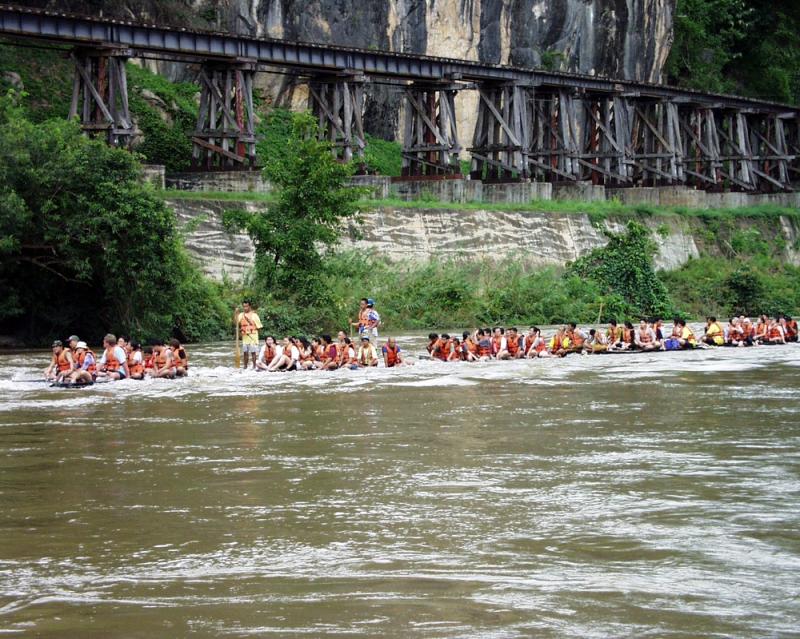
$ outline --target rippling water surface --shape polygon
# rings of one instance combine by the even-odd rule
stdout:
[[[405,369],[267,375],[232,371],[230,345],[218,344],[192,348],[192,376],[186,380],[125,382],[61,391],[25,381],[46,365],[46,355],[0,354],[0,632],[42,637],[317,636],[448,637],[799,637],[800,631],[800,346],[472,364],[422,362]],[[400,338],[410,352],[423,350],[421,337]]]

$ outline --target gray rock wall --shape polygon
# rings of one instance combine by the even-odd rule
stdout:
[[[606,243],[607,239],[586,214],[513,211],[436,209],[381,207],[364,215],[362,224],[346,228],[340,247],[376,253],[392,260],[426,261],[432,258],[465,260],[518,258],[534,266],[561,266]],[[181,224],[193,223],[193,230],[187,235],[187,246],[207,274],[218,279],[241,280],[252,268],[254,253],[252,244],[246,236],[227,234],[221,224],[222,211],[233,206],[243,206],[256,211],[259,204],[184,200],[172,200],[172,205]],[[648,226],[658,247],[656,266],[661,269],[675,269],[704,252],[716,252],[719,247],[708,244],[709,232],[700,218],[669,216],[640,216],[640,221]],[[786,247],[786,260],[800,266],[800,226],[793,220],[785,217],[777,221],[737,218],[734,223],[742,228],[757,226],[766,238],[780,238]],[[604,222],[606,228],[616,232],[623,228],[625,220],[610,218]]]

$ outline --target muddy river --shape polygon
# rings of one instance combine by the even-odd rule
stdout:
[[[47,355],[0,354],[0,634],[40,637],[278,636],[283,637],[800,637],[800,346],[770,347],[472,364],[446,364],[420,360],[412,368],[324,373],[262,374],[232,371],[231,344],[191,347],[192,376],[176,381],[130,381],[64,391],[25,381],[45,367]],[[424,338],[404,335],[399,342],[410,354],[423,351]]]

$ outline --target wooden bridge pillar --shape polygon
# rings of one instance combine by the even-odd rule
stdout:
[[[472,155],[470,176],[474,179],[493,181],[527,180],[530,175],[528,159],[530,144],[530,128],[531,124],[529,103],[532,98],[532,88],[512,83],[486,83],[478,85],[479,99],[478,114],[473,137],[473,145],[469,150]]]
[[[110,145],[129,148],[133,137],[138,133],[133,124],[129,109],[126,72],[125,65],[131,53],[127,50],[107,48],[76,48],[70,55],[75,67],[72,95],[69,114],[70,119],[79,117],[83,130],[91,135],[103,134]]]
[[[654,186],[684,184],[686,177],[684,166],[684,147],[680,129],[678,105],[670,101],[651,99],[637,99],[631,103],[631,124],[629,144],[634,183],[643,186]]]
[[[761,114],[751,117],[750,129],[752,149],[754,154],[754,162],[753,171],[761,184],[760,190],[782,191],[791,190],[790,167],[791,157],[784,119],[775,114]]]
[[[449,83],[443,84],[413,83],[405,89],[405,111],[402,173],[402,177],[453,177],[462,175],[458,156],[461,150],[458,135],[454,101],[458,86]]]
[[[193,143],[192,168],[206,170],[243,170],[255,168],[256,160],[254,126],[253,83],[255,67],[252,63],[238,63],[234,64],[208,61],[203,64],[198,77],[201,93],[197,125],[191,139]]]
[[[334,156],[345,162],[351,161],[354,157],[363,160],[366,143],[362,120],[364,107],[364,85],[367,79],[363,76],[318,76],[309,81],[309,106],[318,121],[320,139],[328,140],[332,146]]]
[[[532,175],[544,181],[575,181],[581,179],[582,173],[578,159],[579,148],[582,144],[579,138],[578,116],[572,91],[566,89],[544,90],[535,88],[534,107],[531,113],[532,119],[530,149],[528,161],[532,169]]]

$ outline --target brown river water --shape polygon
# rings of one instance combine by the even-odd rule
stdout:
[[[45,367],[47,355],[0,354],[0,635],[35,637],[338,636],[353,637],[800,637],[800,346],[770,347],[471,364],[419,361],[415,367],[329,373],[262,374],[232,371],[231,344],[210,344],[191,347],[192,375],[179,381],[128,381],[72,391],[23,382]],[[407,335],[399,340],[409,353],[422,352],[425,338]]]

